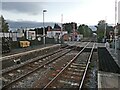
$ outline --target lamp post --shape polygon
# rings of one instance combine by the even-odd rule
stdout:
[[[44,12],[47,12],[47,10],[43,10],[43,43],[45,46],[45,31],[44,20]]]
[[[62,39],[63,31],[63,25],[62,27],[63,19],[63,14],[61,14],[61,35],[60,36],[61,40],[61,44],[62,44],[63,38]]]

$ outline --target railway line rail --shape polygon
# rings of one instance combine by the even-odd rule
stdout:
[[[24,63],[16,66],[10,69],[4,71],[3,70],[1,79],[3,84],[2,89],[2,90],[6,90],[11,89],[9,90],[16,88],[39,88],[43,89],[50,88],[60,88],[64,86],[62,85],[67,85],[63,88],[71,87],[72,88],[78,88],[79,90],[78,85],[81,89],[85,78],[88,67],[90,63],[90,60],[92,56],[93,50],[94,52],[95,42],[94,44],[90,42],[88,42],[83,49],[78,49],[78,47],[70,46],[64,47],[47,54],[46,54],[41,57],[37,57],[27,61],[27,62]],[[91,52],[85,52],[85,50],[87,47],[91,47],[92,46]],[[81,85],[80,83],[81,81]],[[57,87],[56,85],[57,83]]]
[[[119,68],[115,61],[109,53],[109,50],[106,49],[104,44],[98,43],[93,42],[94,40],[91,42],[67,42],[67,45],[61,47],[61,45],[55,45],[55,48],[54,46],[46,47],[43,49],[39,49],[26,52],[14,55],[8,56],[1,58],[0,57],[0,61],[4,61],[3,65],[4,64],[8,61],[16,61],[20,59],[21,63],[15,64],[16,65],[11,65],[6,68],[7,67],[2,68],[2,73],[1,71],[2,77],[1,75],[0,80],[2,83],[2,90],[23,89],[38,89],[42,90],[53,89],[73,89],[82,90],[88,88],[104,88],[113,87],[118,88],[119,86],[119,81],[120,73]]]
[[[29,63],[35,62],[36,60],[46,58],[48,56],[50,56],[57,53],[58,52],[62,51],[64,49],[62,48],[58,48],[60,49],[56,49],[54,52],[46,53],[45,55],[41,55],[34,58],[30,59],[23,63],[18,65],[13,65],[12,67],[8,67],[9,69],[6,68],[2,70],[2,73],[6,73],[12,70],[18,69],[18,68],[23,66]],[[65,45],[64,50],[66,47],[66,49],[70,47],[66,46]]]
[[[45,65],[50,63],[55,60],[55,59],[60,57],[70,51],[71,50],[67,49],[69,47],[65,47],[63,50],[63,48],[59,50],[53,52],[49,54],[45,55],[42,57],[38,57],[27,62],[23,64],[19,65],[18,66],[3,72],[2,73],[3,87],[4,88],[14,83],[15,82],[16,82],[21,79],[35,71],[39,69],[39,68],[43,68],[44,66]]]
[[[70,60],[66,66],[50,80],[43,88],[43,90],[49,88],[76,88],[80,90],[82,87],[86,74],[88,67],[90,63],[91,58],[93,53],[93,51],[95,44],[94,44],[92,48],[90,53],[84,53],[83,54],[83,52],[86,47],[83,48],[74,58]],[[83,55],[84,57],[84,59],[79,60],[81,59],[79,58],[83,56],[80,55]],[[87,56],[85,58],[84,54]]]

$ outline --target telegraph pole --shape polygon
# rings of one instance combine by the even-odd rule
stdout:
[[[117,46],[116,48],[117,45],[117,41],[116,43],[117,36],[116,31],[117,33],[117,26],[116,28],[117,24],[117,0],[115,0],[115,28],[114,32],[115,44],[115,55],[117,53],[116,49],[117,51]]]
[[[63,14],[61,14],[61,35],[60,36],[61,40],[61,44],[62,44],[63,38],[62,37],[63,33],[63,29],[62,25],[63,21]]]
[[[104,42],[106,42],[106,29],[107,25],[106,20],[106,16],[105,19],[105,26],[104,37]]]

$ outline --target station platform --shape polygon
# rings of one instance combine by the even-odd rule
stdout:
[[[12,49],[11,52],[3,54],[2,53],[2,57],[11,55],[20,53],[29,51],[42,48],[47,47],[54,45],[56,44],[47,44],[45,45],[30,46],[25,48]]]
[[[120,54],[120,50],[117,49],[116,53],[115,54],[115,49],[111,48],[107,48],[107,49],[115,61],[120,68],[120,60],[119,56]]]
[[[51,45],[41,45],[43,46],[39,45],[41,46],[29,47],[25,48],[17,49],[6,55],[7,56],[0,57],[0,63],[2,63],[2,69],[3,69],[13,66],[17,64],[17,61],[21,63],[23,63],[29,60],[29,61],[33,59],[34,58],[40,57],[45,54],[50,52],[54,49],[60,48],[61,44],[55,44]]]
[[[108,90],[106,89],[110,90],[108,89],[113,90],[120,90],[120,74],[112,73],[99,71],[98,74],[98,90],[100,89],[101,90],[106,90],[104,89]]]
[[[103,89],[101,90],[107,89],[120,90],[120,74],[118,73],[106,72],[102,71],[98,71],[98,87],[100,90]],[[118,56],[119,54],[118,53],[120,53],[120,51],[118,51],[118,49],[116,54],[115,51],[113,48],[106,48],[116,63],[120,68],[120,64],[119,61],[120,63]]]

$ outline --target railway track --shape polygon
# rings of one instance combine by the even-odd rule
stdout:
[[[74,48],[70,49],[67,47],[63,49],[61,49],[52,53],[42,56],[44,57],[37,58],[31,61],[27,62],[23,65],[21,65],[15,68],[8,71],[2,73],[2,75],[3,85],[2,90],[16,88],[44,88],[42,89],[51,88],[58,88],[53,84],[57,82],[55,81],[61,78],[59,78],[60,76],[64,79],[68,79],[69,77],[69,74],[72,75],[73,73],[75,76],[70,76],[71,77],[73,77],[70,79],[75,79],[76,81],[81,81],[81,83],[83,82],[86,74],[90,59],[91,59],[92,53],[94,48],[94,44],[90,54],[89,52],[86,54],[85,52],[83,53],[84,49],[90,44],[90,42],[79,52],[80,51],[75,51]],[[81,56],[82,52],[84,56],[86,56],[86,60],[83,60],[79,61],[79,59],[77,60],[78,57],[82,57]],[[80,80],[80,76],[81,76],[83,76],[81,80]],[[69,72],[65,71],[68,69]],[[76,76],[79,76],[79,77],[76,78],[75,75]],[[60,84],[57,81],[58,85]],[[61,81],[64,82],[64,81],[65,80]],[[76,85],[78,85],[77,82]],[[84,73],[81,73],[82,72]]]
[[[55,75],[43,88],[43,90],[46,90],[48,88],[59,88],[57,89],[62,88],[76,88],[80,90],[82,88],[84,81],[88,68],[88,67],[90,63],[91,58],[93,53],[93,51],[95,44],[94,44],[92,48],[90,53],[83,53],[84,49],[87,47],[85,46],[77,55],[76,54],[74,58],[69,61],[67,65],[63,66],[65,67],[61,69],[63,70],[59,70],[61,71]],[[78,58],[83,56],[85,58],[80,60],[80,58]],[[36,87],[37,89],[37,84]],[[86,54],[86,58],[85,56]]]
[[[23,64],[19,65],[14,68],[7,70],[9,71],[2,72],[2,76],[3,88],[1,89],[4,89],[8,87],[18,81],[26,77],[30,74],[31,74],[41,68],[44,68],[44,66],[52,62],[58,58],[71,51],[73,49],[67,49],[70,47],[66,47],[64,48],[63,48],[59,50],[53,52],[45,55],[41,57],[38,57]]]
[[[69,48],[71,46],[66,46],[64,47],[59,49],[55,51],[41,56],[41,55],[34,58],[30,59],[27,61],[19,65],[15,65],[11,67],[8,68],[10,69],[4,69],[2,70],[2,74],[5,74],[11,72],[13,70],[15,70],[28,64],[31,63],[38,61],[39,59],[43,59],[49,57],[58,53],[65,49]]]

